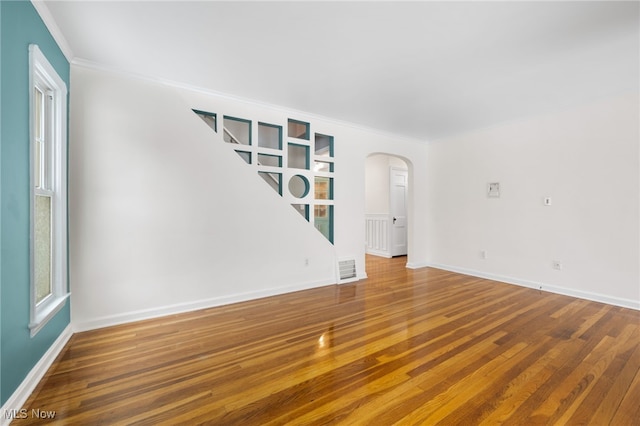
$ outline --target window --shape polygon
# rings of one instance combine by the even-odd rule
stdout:
[[[30,230],[31,234],[31,307],[29,328],[33,337],[63,306],[69,295],[67,289],[67,230],[66,193],[67,93],[66,85],[36,45],[29,45],[30,83],[30,118],[31,192]]]

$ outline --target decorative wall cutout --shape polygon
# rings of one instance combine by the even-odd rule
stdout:
[[[265,166],[276,167],[282,167],[282,158],[283,157],[274,155],[268,154],[258,154],[258,163]]]
[[[306,140],[310,140],[310,124],[305,122],[291,119],[288,119],[288,137],[293,138]]]
[[[309,182],[305,176],[299,175],[294,175],[289,181],[288,187],[291,194],[296,198],[303,198],[307,196],[310,190],[310,186]]]
[[[292,207],[302,215],[305,219],[305,220],[309,221],[309,205],[305,204],[292,204]]]
[[[313,132],[311,123],[293,119],[287,119],[287,142],[283,141],[283,125],[257,122],[237,117],[223,116],[221,133],[224,141],[234,146],[234,150],[247,165],[255,168],[259,176],[277,193],[331,242],[334,243],[334,196],[334,137]],[[215,132],[219,132],[217,114],[196,109],[192,110]],[[251,137],[257,133],[257,144]]]
[[[282,127],[276,125],[265,123],[258,123],[258,143],[259,147],[281,150],[282,148]]]
[[[214,113],[210,113],[202,111],[196,110],[192,110],[215,132],[217,132],[217,115]]]
[[[319,134],[315,134],[315,155],[318,156],[333,157],[333,137],[331,136]]]
[[[252,141],[252,130],[251,121],[239,118],[224,116],[223,124],[224,128],[223,129],[224,133],[223,137],[225,142],[244,145],[251,145]]]
[[[309,168],[309,146],[306,146],[298,144],[288,143],[288,167],[292,168],[308,170]]]
[[[282,173],[277,173],[258,171],[258,173],[278,194],[282,195]]]
[[[247,164],[251,164],[251,153],[249,152],[244,151],[236,150],[236,152]]]

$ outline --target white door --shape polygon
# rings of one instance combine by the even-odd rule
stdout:
[[[408,170],[391,167],[390,172],[390,200],[391,228],[390,236],[391,244],[391,255],[396,256],[407,255],[407,216]]]

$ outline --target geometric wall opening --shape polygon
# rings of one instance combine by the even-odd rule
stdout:
[[[234,150],[248,166],[253,168],[263,181],[298,212],[304,219],[315,227],[333,245],[334,211],[334,138],[328,135],[312,132],[312,123],[288,118],[286,123],[270,123],[253,121],[243,118],[223,115],[221,134],[223,141],[233,145]],[[216,113],[193,109],[209,128],[218,133],[218,117]],[[286,127],[287,133],[285,142],[282,132]],[[253,140],[253,134],[257,135],[257,141]]]
[[[302,121],[292,119],[288,119],[288,137],[293,138],[306,140],[310,140],[310,124]]]
[[[304,145],[289,143],[288,146],[288,168],[304,169],[308,171],[310,163],[309,154],[310,148]]]
[[[214,113],[210,113],[202,111],[196,110],[192,110],[215,132],[217,132],[217,115]]]
[[[225,142],[246,145],[251,145],[251,121],[239,118],[224,116],[224,138]]]
[[[315,188],[314,192],[316,200],[333,200],[333,178],[330,178],[322,176],[316,176],[314,182]]]
[[[320,156],[333,157],[333,137],[331,136],[316,133],[314,139],[315,143],[314,147],[316,156]]]
[[[258,173],[270,187],[276,191],[280,195],[282,195],[282,174],[280,173],[267,172],[259,171]]]
[[[247,164],[251,164],[251,153],[249,152],[244,151],[236,150],[236,152]]]
[[[273,149],[278,150],[282,150],[282,126],[279,126],[266,123],[258,123],[258,146],[261,147]]]
[[[282,167],[282,156],[278,156],[269,154],[262,154],[258,153],[257,158],[258,164],[265,166],[274,167]]]
[[[299,212],[306,221],[309,221],[309,205],[307,204],[292,204],[292,207],[298,212]]]
[[[333,227],[333,219],[334,205],[322,205],[316,204],[314,207],[314,225],[318,231],[319,231],[332,243],[334,242]]]
[[[295,175],[289,180],[288,187],[289,191],[293,197],[301,199],[307,196],[310,190],[310,186],[309,182],[305,176],[299,175]]]

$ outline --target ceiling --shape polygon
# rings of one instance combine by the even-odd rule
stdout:
[[[165,79],[234,96],[311,113],[424,141],[434,140],[460,132],[569,107],[573,105],[639,89],[640,35],[640,2],[338,2],[322,1],[318,2],[110,1],[45,1],[45,5],[60,31],[68,54],[79,62],[87,61],[111,69]]]

